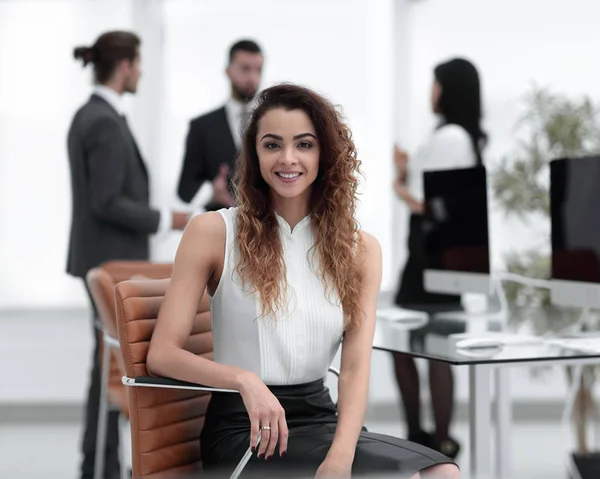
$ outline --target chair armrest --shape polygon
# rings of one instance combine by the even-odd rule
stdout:
[[[118,349],[120,349],[120,344],[117,338],[115,338],[107,332],[103,330],[102,329],[103,335],[103,340],[112,347]]]
[[[134,378],[123,376],[122,383],[127,386],[134,387],[148,387],[187,390],[203,391],[210,392],[222,392],[239,393],[239,391],[228,389],[221,389],[183,381],[167,378],[148,376],[138,376]],[[254,452],[249,446],[235,469],[228,479],[237,479],[242,472],[252,456]],[[262,438],[262,431],[258,430],[256,449],[257,450]]]
[[[138,376],[134,378],[123,376],[122,382],[125,386],[140,387],[168,388],[173,389],[191,390],[211,392],[219,392],[240,393],[236,390],[217,388],[168,378],[149,376]]]

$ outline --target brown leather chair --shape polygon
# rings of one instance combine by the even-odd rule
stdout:
[[[121,380],[125,372],[122,356],[119,349],[114,297],[114,289],[117,283],[138,276],[157,279],[164,278],[170,278],[172,270],[172,263],[154,263],[138,261],[111,261],[90,270],[86,276],[86,280],[100,320],[102,330],[100,334],[100,356],[102,376],[95,467],[94,477],[98,479],[102,477],[103,471],[107,413],[109,407],[117,407],[121,414],[121,418],[126,420],[129,416],[129,412],[126,389]],[[120,455],[122,461],[123,453],[121,448]],[[124,464],[121,471],[125,473]]]
[[[207,405],[213,388],[171,379],[147,377],[146,359],[155,323],[169,280],[151,281],[123,281],[115,287],[115,299],[120,346],[122,351],[126,375],[123,379],[124,383],[130,386],[128,396],[129,400],[132,448],[132,467],[133,479],[165,479],[197,477],[201,470],[200,437]],[[204,294],[200,302],[192,333],[185,346],[187,350],[212,360],[212,337],[208,295]],[[249,447],[230,477],[237,478],[242,472],[252,453]],[[331,366],[328,371],[339,377],[339,371]],[[220,391],[238,394],[235,390],[218,389]]]
[[[210,394],[204,391],[175,389],[156,387],[128,387],[132,449],[132,471],[134,479],[159,479],[187,477],[201,472],[200,444],[199,439]],[[153,329],[169,280],[123,281],[115,287],[115,300],[119,338],[126,376],[130,378],[147,377],[146,358]],[[212,360],[212,338],[208,296],[206,293],[200,302],[194,328],[186,346],[189,351]]]

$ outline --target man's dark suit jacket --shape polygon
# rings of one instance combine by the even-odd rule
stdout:
[[[160,212],[149,207],[149,183],[148,174],[134,139],[125,119],[106,101],[98,95],[92,95],[89,101],[76,112],[68,134],[68,151],[71,175],[72,193],[72,220],[68,256],[67,273],[77,277],[84,277],[88,270],[110,260],[147,260],[149,256],[149,235],[159,230]]]
[[[202,185],[206,181],[212,182],[218,175],[222,164],[229,165],[229,185],[231,190],[231,181],[237,155],[237,148],[227,119],[225,106],[216,110],[191,120],[186,141],[186,149],[178,187],[178,196],[184,201],[188,203],[192,200]],[[213,203],[206,206],[206,210],[214,210],[223,206]]]

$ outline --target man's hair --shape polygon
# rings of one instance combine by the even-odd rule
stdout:
[[[229,64],[233,61],[234,57],[237,52],[242,51],[257,54],[261,54],[262,52],[260,46],[256,42],[247,39],[243,39],[238,41],[231,46],[229,53]]]
[[[101,35],[92,46],[84,46],[76,47],[73,52],[75,59],[82,61],[84,67],[89,63],[93,64],[96,83],[104,83],[109,80],[114,73],[119,63],[123,60],[128,60],[132,62],[139,53],[139,49],[141,42],[140,38],[136,34],[126,31],[111,31]]]

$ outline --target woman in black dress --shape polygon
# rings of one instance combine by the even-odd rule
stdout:
[[[423,278],[426,261],[424,246],[423,223],[423,183],[422,176],[424,171],[471,167],[482,164],[481,154],[486,138],[480,126],[481,115],[480,83],[477,71],[471,63],[462,59],[455,59],[435,67],[431,101],[433,112],[439,116],[439,125],[409,161],[407,153],[395,148],[395,162],[397,173],[394,185],[397,195],[405,202],[411,213],[409,225],[408,248],[408,258],[401,276],[400,286],[395,299],[397,306],[423,311],[430,314],[430,322],[422,328],[411,332],[411,347],[417,350],[422,349],[426,334],[448,335],[465,331],[465,323],[446,320],[442,322],[433,320],[434,313],[461,310],[461,295],[436,294],[424,291]],[[435,426],[434,434],[424,431],[421,422],[421,413],[419,377],[414,360],[406,356],[394,355],[395,371],[404,406],[404,413],[408,428],[408,439],[433,448],[453,458],[458,454],[460,446],[449,434],[454,404],[454,384],[452,372],[449,365],[434,361],[429,361],[429,381]]]

